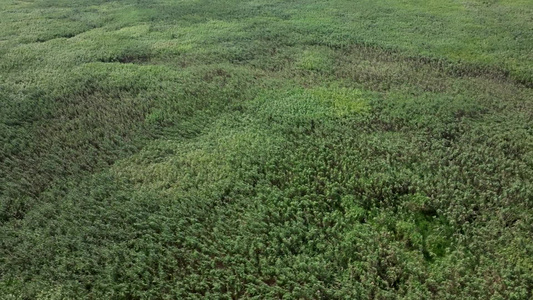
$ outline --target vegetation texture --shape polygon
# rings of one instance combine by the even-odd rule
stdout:
[[[533,1],[526,0],[75,0],[0,0],[0,299],[532,299],[533,280]]]

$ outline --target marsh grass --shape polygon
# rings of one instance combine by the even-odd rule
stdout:
[[[533,191],[531,34],[533,6],[527,1],[238,1],[234,0],[196,1],[65,1],[8,1],[0,2],[0,299],[150,299],[197,298],[436,299],[461,298],[531,299],[533,248],[530,240]]]

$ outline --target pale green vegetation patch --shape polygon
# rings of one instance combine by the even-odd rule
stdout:
[[[304,70],[320,72],[331,72],[334,62],[332,58],[333,54],[331,50],[326,47],[321,48],[307,49],[301,52],[301,56],[298,60],[297,65],[300,68]]]
[[[309,89],[299,89],[283,90],[276,92],[267,92],[259,95],[252,103],[252,110],[259,116],[265,119],[272,120],[274,119],[282,121],[298,120],[302,122],[315,121],[319,122],[324,119],[328,119],[338,117],[344,117],[357,114],[364,114],[370,110],[369,101],[365,98],[365,93],[361,90],[345,88],[333,85],[330,87],[320,87]]]
[[[362,90],[344,88],[333,86],[326,88],[316,88],[311,90],[310,93],[314,96],[319,98],[322,103],[324,103],[333,109],[337,115],[342,116],[358,113],[368,112],[370,108],[368,101],[365,99],[365,95]]]

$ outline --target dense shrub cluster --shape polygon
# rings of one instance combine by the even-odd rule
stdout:
[[[533,297],[533,202],[533,112],[530,49],[531,6],[524,2],[450,1],[401,2],[393,1],[128,1],[81,1],[51,0],[35,2],[5,2],[0,4],[0,276],[0,299],[454,299],[528,299]]]

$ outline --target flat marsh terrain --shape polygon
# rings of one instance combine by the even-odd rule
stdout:
[[[533,287],[533,0],[515,0],[0,0],[0,299],[452,299],[531,299]]]

